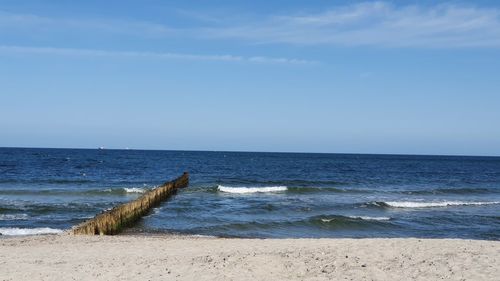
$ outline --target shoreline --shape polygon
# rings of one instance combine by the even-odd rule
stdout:
[[[367,280],[496,280],[500,274],[500,241],[453,239],[377,238],[263,239],[225,238],[168,234],[155,235],[79,236],[58,234],[51,235],[4,237],[0,238],[0,270],[3,280],[191,280]]]

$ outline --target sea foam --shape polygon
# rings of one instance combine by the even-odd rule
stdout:
[[[137,188],[124,188],[125,192],[128,193],[143,193],[147,191],[145,189]]]
[[[3,235],[30,235],[49,234],[55,234],[60,233],[63,231],[60,229],[56,229],[45,227],[43,228],[0,228],[0,233]]]
[[[257,187],[232,187],[219,185],[218,188],[219,191],[229,193],[237,193],[241,194],[250,193],[263,193],[276,192],[280,192],[287,191],[287,187],[285,186],[279,186]]]
[[[373,221],[387,221],[391,219],[390,217],[378,217],[360,216],[347,216],[347,218],[352,219],[358,220]],[[327,223],[335,220],[337,218],[322,218],[321,221]]]
[[[382,221],[386,221],[392,219],[389,217],[377,217],[361,216],[348,216],[349,218],[354,219],[369,220]]]
[[[477,202],[457,201],[453,201],[431,202],[423,202],[401,201],[399,202],[395,201],[390,201],[386,202],[382,202],[382,204],[385,204],[390,207],[401,208],[418,208],[439,207],[458,206],[462,206],[475,205],[473,206],[481,205],[485,205],[500,204],[500,202],[495,201],[489,202]]]

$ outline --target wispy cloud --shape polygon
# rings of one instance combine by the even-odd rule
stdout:
[[[0,11],[0,28],[5,28],[11,30],[27,30],[33,32],[48,32],[64,30],[73,32],[78,31],[87,31],[105,33],[132,34],[134,35],[158,37],[159,36],[170,36],[175,34],[179,30],[163,24],[141,21],[109,19],[81,18],[70,18],[50,17],[28,14],[19,14]]]
[[[256,56],[247,57],[243,56],[227,55],[206,55],[177,53],[147,52],[125,51],[113,51],[90,49],[64,48],[48,47],[36,47],[14,46],[0,46],[0,54],[15,54],[47,55],[70,56],[75,56],[79,57],[83,56],[96,57],[119,58],[139,58],[163,60],[181,60],[202,61],[233,62],[273,64],[294,64],[298,65],[313,64],[318,63],[313,61],[290,58],[283,58]]]
[[[250,41],[257,43],[279,43],[309,45],[366,46],[395,47],[417,47],[440,48],[467,47],[500,47],[500,9],[446,4],[430,6],[419,6],[415,5],[397,6],[384,2],[369,2],[336,7],[321,13],[294,15],[277,15],[255,21],[241,24],[233,23],[229,26],[221,26],[214,28],[205,28],[200,34],[208,38],[230,38]]]
[[[23,30],[29,32],[51,32],[60,30],[81,32],[131,35],[139,37],[171,37],[204,40],[230,39],[239,42],[246,42],[252,44],[284,44],[307,45],[342,46],[409,47],[416,48],[462,48],[479,47],[500,48],[500,9],[483,6],[475,6],[473,2],[463,4],[397,5],[386,2],[366,2],[337,6],[315,13],[294,13],[257,16],[229,14],[225,17],[218,14],[214,16],[209,12],[177,11],[178,15],[193,21],[189,28],[176,26],[175,22],[163,21],[156,22],[104,19],[72,18],[58,18],[24,14],[15,14],[0,11],[0,30]]]

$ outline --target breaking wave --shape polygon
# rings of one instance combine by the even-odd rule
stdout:
[[[29,235],[50,234],[56,234],[64,232],[62,231],[64,230],[45,227],[41,228],[0,228],[0,233],[3,235],[13,236],[14,234],[15,236],[22,235]]]
[[[123,188],[123,190],[127,193],[143,193],[147,191],[146,189],[138,188]]]
[[[326,223],[328,223],[337,220],[342,221],[351,220],[370,221],[388,221],[392,219],[389,217],[379,217],[359,216],[332,216],[334,217],[324,218],[320,218],[320,221]]]
[[[362,216],[348,216],[349,218],[356,219],[367,220],[384,221],[391,220],[391,218],[389,217],[378,217]]]
[[[288,190],[286,186],[280,186],[258,187],[233,187],[218,185],[217,189],[222,192],[231,193],[243,194],[252,193],[261,193],[280,192],[286,191]]]
[[[500,204],[500,202],[496,201],[486,202],[480,202],[458,201],[452,201],[430,202],[425,202],[403,201],[389,201],[385,202],[372,202],[367,204],[369,205],[381,207],[406,208],[425,208],[438,207],[461,206],[472,206],[489,205]]]

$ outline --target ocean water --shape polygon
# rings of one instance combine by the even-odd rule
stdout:
[[[15,235],[61,232],[119,203],[135,199],[143,192],[189,171],[191,184],[138,222],[132,232],[191,234],[230,237],[385,237],[460,238],[500,240],[500,157],[463,157],[382,155],[272,153],[114,150],[39,149],[0,148],[0,234]]]

